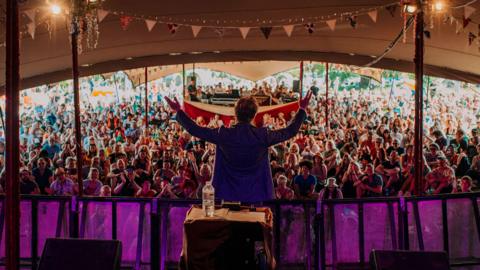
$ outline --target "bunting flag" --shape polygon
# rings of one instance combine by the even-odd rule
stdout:
[[[476,10],[474,7],[469,6],[465,6],[464,9],[464,17],[468,19]]]
[[[351,16],[347,18],[349,19],[348,20],[350,24],[353,29],[356,29],[357,23],[356,16]]]
[[[32,22],[27,24],[27,30],[30,35],[33,38],[31,39],[35,39],[35,33],[36,27],[35,22]]]
[[[313,34],[315,30],[315,25],[313,23],[309,23],[304,25],[309,34]]]
[[[463,23],[462,23],[464,30],[472,20],[469,18],[467,18],[463,17]]]
[[[262,32],[266,40],[267,39],[268,39],[271,33],[272,29],[272,27],[261,27],[260,29]]]
[[[292,33],[295,26],[296,25],[284,25],[283,28],[286,33],[288,37],[290,37]]]
[[[29,10],[25,10],[24,13],[30,20],[33,23],[35,23],[36,19],[36,9],[27,9]]]
[[[448,17],[450,18],[450,25],[453,25],[454,22],[456,22],[456,19],[452,16]]]
[[[154,20],[145,20],[146,26],[149,32],[151,31],[156,24],[157,22]]]
[[[376,23],[377,19],[378,12],[377,10],[373,10],[369,12],[368,11],[368,16],[370,17],[372,21]]]
[[[225,28],[222,28],[218,27],[220,28],[215,28],[214,30],[217,35],[221,38],[223,38],[223,37],[225,34]]]
[[[171,34],[175,34],[178,28],[178,25],[176,24],[167,24],[167,28],[168,28]]]
[[[462,31],[463,27],[462,28],[462,23],[458,20],[456,20],[456,28],[455,33],[458,34]]]
[[[133,17],[127,16],[121,16],[120,18],[120,22],[122,30],[126,30],[128,27],[130,23],[133,19]]]
[[[198,34],[202,28],[202,26],[193,26],[192,24],[191,29],[192,27],[192,32],[194,37],[197,37]]]
[[[392,17],[396,16],[395,15],[395,13],[397,6],[398,5],[390,5],[392,6],[387,6],[386,8],[389,12]]]
[[[424,36],[428,39],[432,38],[431,37],[431,35],[430,31],[426,30],[424,32]]]
[[[250,27],[240,27],[239,30],[241,34],[243,39],[247,39],[246,38],[250,30]]]
[[[333,20],[327,20],[326,23],[331,30],[332,31],[334,31],[336,26],[336,19],[331,19]]]
[[[471,32],[469,32],[468,37],[468,45],[471,46],[474,41],[477,37],[476,35],[475,35]]]
[[[98,21],[99,23],[103,21],[103,20],[109,13],[108,11],[100,9],[98,9],[97,12]]]

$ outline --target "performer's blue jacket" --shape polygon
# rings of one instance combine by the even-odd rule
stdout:
[[[216,151],[214,171],[212,183],[215,189],[215,194],[216,198],[223,199],[227,201],[258,202],[269,200],[274,198],[272,177],[271,173],[268,148],[271,146],[289,139],[295,136],[300,128],[306,116],[306,112],[301,108],[296,114],[293,120],[286,128],[272,131],[264,127],[256,127],[248,123],[239,123],[229,128],[223,127],[214,129],[210,128],[200,127],[193,121],[181,110],[177,112],[176,119],[191,135],[199,138],[216,145]]]

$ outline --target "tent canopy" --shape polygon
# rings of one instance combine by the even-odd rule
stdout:
[[[248,62],[226,62],[204,63],[195,63],[195,69],[208,69],[216,71],[225,72],[254,82],[265,78],[270,75],[285,71],[299,66],[299,62],[289,61],[252,61]],[[148,80],[153,81],[166,76],[184,71],[182,65],[172,65],[168,66],[165,66],[152,72],[151,68],[148,73]],[[125,71],[128,76],[134,85],[140,85],[145,83],[145,71],[143,67],[138,69],[133,69]],[[185,64],[185,70],[193,70],[193,64]],[[109,78],[109,73],[104,76]]]
[[[140,67],[189,63],[209,63],[223,61],[243,61],[274,60],[291,61],[302,60],[325,61],[363,66],[381,54],[402,29],[404,21],[398,6],[392,17],[384,6],[397,2],[382,0],[295,1],[283,0],[203,1],[185,0],[169,1],[141,0],[106,0],[101,9],[110,12],[99,25],[98,48],[87,50],[83,38],[84,50],[79,58],[82,76]],[[30,0],[20,6],[22,38],[21,43],[21,68],[22,88],[71,78],[71,53],[67,18],[59,16],[49,19],[45,0]],[[429,29],[432,38],[426,39],[425,56],[425,74],[480,83],[480,53],[475,40],[470,47],[468,41],[469,31],[477,35],[480,18],[480,0],[469,5],[477,10],[471,17],[471,22],[457,34],[455,21],[452,25],[443,15],[433,17],[434,28]],[[406,42],[399,42],[375,67],[412,72],[414,50],[412,26],[406,34]],[[32,9],[36,9],[36,26],[34,39],[29,35],[27,24],[32,22],[24,12]],[[0,56],[0,86],[5,84],[5,53],[2,49]],[[342,13],[358,11],[356,30],[352,28],[348,20]],[[464,7],[448,10],[461,24],[464,13]],[[121,26],[120,18],[122,14],[135,17],[124,31]],[[377,22],[373,21],[364,11],[378,7]],[[274,26],[268,39],[263,36],[260,26]],[[335,31],[330,30],[325,22],[329,18],[337,18]],[[145,19],[151,19],[159,21],[151,31],[147,29]],[[289,38],[282,25],[297,24]],[[314,32],[310,35],[302,24],[314,21]],[[175,34],[170,33],[166,21],[179,24]],[[251,27],[246,39],[242,38],[239,27]],[[197,36],[193,37],[191,25],[203,26]],[[451,0],[450,6],[461,6],[469,1]],[[251,76],[258,71],[253,67],[245,76]],[[430,23],[428,15],[425,20]]]

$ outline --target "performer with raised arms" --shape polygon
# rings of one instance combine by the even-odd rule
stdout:
[[[256,127],[251,124],[258,110],[258,105],[253,97],[244,97],[238,100],[235,106],[236,124],[229,128],[223,127],[213,129],[199,126],[186,115],[177,99],[172,100],[166,97],[167,102],[176,115],[177,121],[192,135],[216,145],[216,152],[213,179],[213,185],[216,191],[216,197],[227,201],[258,202],[273,199],[273,184],[270,167],[268,147],[287,140],[296,135],[306,117],[306,111],[312,94],[310,90],[299,102],[299,109],[291,123],[285,128],[273,131],[263,127]]]

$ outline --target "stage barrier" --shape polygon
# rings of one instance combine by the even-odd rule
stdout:
[[[430,251],[446,251],[449,256],[451,266],[456,269],[480,269],[480,238],[479,193],[470,193],[466,194],[454,194],[425,197],[399,198],[376,198],[360,200],[337,200],[323,201],[315,218],[315,260],[318,269],[369,269],[369,254],[372,249]]]
[[[478,203],[480,194],[473,193],[415,198],[386,198],[355,200],[301,201],[268,201],[260,205],[271,207],[274,217],[274,250],[278,269],[298,268],[309,269],[340,269],[358,267],[368,269],[368,259],[371,249],[446,250],[450,257],[452,265],[468,269],[480,269],[480,246],[480,220]],[[20,228],[21,264],[35,270],[46,239],[52,237],[66,237],[90,239],[120,239],[123,245],[122,266],[128,269],[176,269],[182,245],[183,223],[187,210],[194,204],[199,204],[200,200],[174,200],[125,198],[21,196],[21,224]],[[5,254],[4,198],[0,197],[0,255],[3,263]]]

